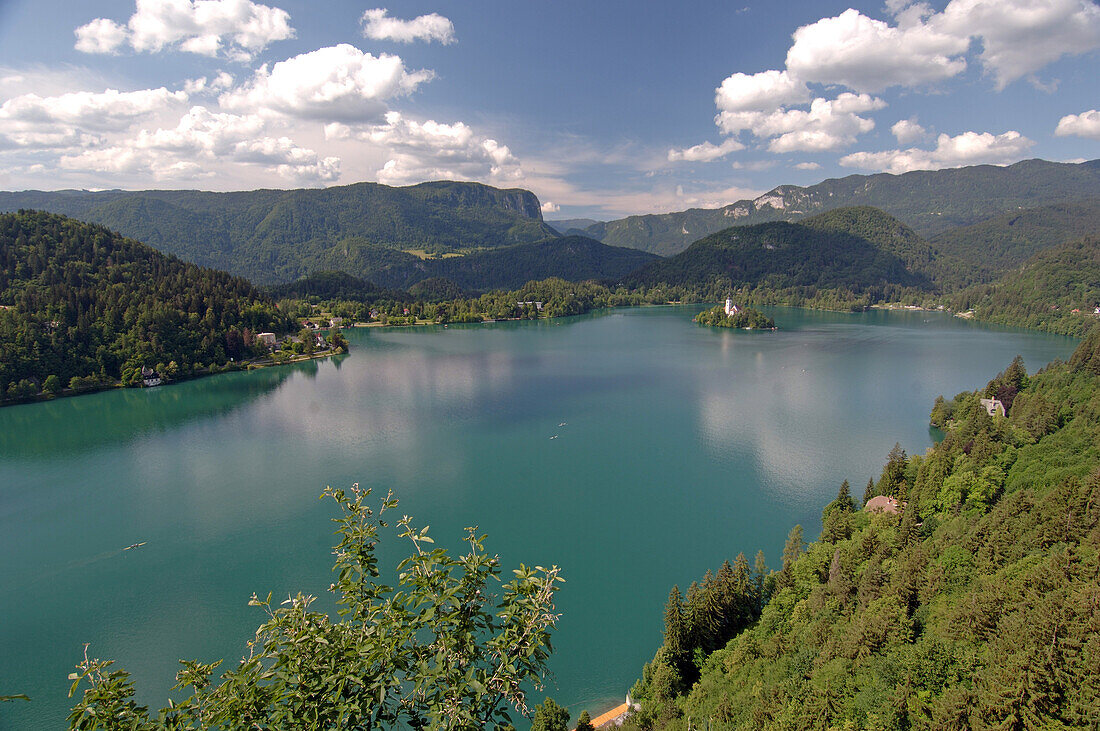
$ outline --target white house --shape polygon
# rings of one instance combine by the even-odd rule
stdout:
[[[984,398],[980,400],[980,404],[987,412],[990,417],[997,416],[1005,417],[1006,413],[1003,403],[996,399]]]
[[[141,369],[143,387],[152,387],[161,385],[162,381],[159,375],[154,369],[144,366]]]
[[[262,332],[257,334],[257,337],[261,343],[268,347],[274,347],[277,342],[277,337],[275,333],[269,332]]]

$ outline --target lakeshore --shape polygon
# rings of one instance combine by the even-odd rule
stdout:
[[[346,350],[334,349],[327,349],[309,354],[296,354],[290,357],[277,360],[273,358],[250,361],[231,362],[221,366],[212,365],[192,372],[184,376],[163,380],[155,385],[137,387],[137,389],[160,388],[207,377],[242,371],[249,371],[299,363],[314,360],[321,360],[346,353]],[[119,380],[110,383],[90,385],[82,388],[63,388],[54,393],[41,392],[32,396],[16,401],[0,401],[0,408],[14,405],[53,401],[60,398],[68,398],[107,391],[134,388],[126,385]]]
[[[0,582],[19,597],[0,630],[0,679],[5,693],[27,693],[33,702],[4,705],[4,721],[27,731],[63,729],[69,700],[66,679],[84,646],[134,673],[145,705],[163,705],[182,657],[235,664],[261,617],[247,602],[250,592],[312,593],[327,607],[332,545],[330,506],[316,499],[325,485],[343,487],[361,480],[382,497],[391,487],[401,500],[399,510],[429,525],[439,546],[454,547],[468,525],[478,525],[505,565],[558,563],[565,571],[549,693],[565,706],[600,710],[631,686],[661,640],[662,607],[673,584],[684,584],[740,552],[763,548],[771,565],[777,565],[789,526],[799,523],[816,535],[821,510],[843,479],[865,481],[897,440],[912,454],[932,444],[927,414],[936,395],[957,393],[1001,370],[1020,352],[1032,370],[1072,352],[1075,342],[1061,336],[978,326],[943,315],[882,311],[852,314],[763,307],[785,327],[765,338],[705,330],[690,323],[695,307],[610,309],[545,328],[537,322],[502,322],[493,327],[348,329],[349,355],[190,380],[166,388],[122,389],[20,409],[0,409],[0,553]],[[387,576],[403,555],[394,534],[386,530],[378,557]],[[654,534],[684,537],[655,547]],[[667,503],[671,486],[679,487],[674,510]],[[642,560],[646,572],[623,571]],[[140,551],[119,549],[146,540]]]

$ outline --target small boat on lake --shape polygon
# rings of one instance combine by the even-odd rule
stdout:
[[[144,546],[148,542],[142,541],[144,542],[135,543],[128,546],[122,550],[130,550]]]

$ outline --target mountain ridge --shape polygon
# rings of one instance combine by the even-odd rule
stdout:
[[[584,233],[608,244],[637,248],[666,256],[678,253],[696,240],[733,225],[750,225],[778,220],[791,221],[834,208],[855,205],[869,205],[884,210],[927,237],[957,226],[971,225],[1008,211],[1075,200],[1100,194],[1100,159],[1079,163],[1059,163],[1032,158],[1007,166],[982,165],[929,171],[913,171],[899,175],[884,173],[830,178],[810,186],[780,185],[759,196],[714,209],[695,208],[677,212],[632,216],[590,226]]]
[[[326,251],[346,240],[359,239],[382,248],[394,250],[434,249],[440,252],[498,247],[533,242],[556,236],[557,232],[543,222],[538,197],[524,189],[498,189],[478,183],[436,181],[398,188],[369,182],[315,189],[237,191],[224,193],[191,190],[103,191],[42,191],[0,192],[0,212],[27,209],[46,210],[103,225],[162,251],[202,265],[224,269],[258,283],[288,281],[331,266],[320,260]]]

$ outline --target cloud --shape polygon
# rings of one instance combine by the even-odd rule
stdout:
[[[952,77],[966,69],[966,61],[961,56],[969,46],[969,36],[940,31],[936,24],[915,19],[903,25],[891,26],[882,21],[871,19],[854,9],[849,9],[835,17],[824,18],[812,24],[800,27],[793,34],[794,42],[787,54],[786,64],[791,76],[802,81],[843,85],[858,91],[875,92],[895,85],[916,86]]]
[[[376,57],[347,44],[339,44],[299,55],[275,64],[270,71],[265,66],[258,70],[248,86],[223,94],[219,101],[226,109],[253,113],[280,114],[298,118],[355,123],[367,123],[379,120],[388,109],[388,100],[413,92],[419,84],[434,78],[433,72],[424,70],[409,73],[400,57],[386,54]]]
[[[186,180],[213,175],[218,164],[227,162],[258,166],[297,184],[311,184],[333,181],[339,177],[340,161],[334,157],[321,157],[311,149],[301,147],[285,136],[274,137],[265,133],[266,120],[257,115],[242,115],[214,112],[197,105],[181,117],[176,127],[142,131],[124,144],[111,144],[60,157],[57,165],[64,170],[92,173],[150,176],[155,180]]]
[[[1076,114],[1067,115],[1061,118],[1055,131],[1056,136],[1077,136],[1100,140],[1100,110],[1095,109]]]
[[[891,132],[901,145],[916,143],[924,139],[927,135],[927,131],[917,122],[915,118],[911,118],[906,120],[900,120],[891,127]]]
[[[492,139],[477,134],[467,125],[461,122],[447,124],[429,120],[422,122],[406,118],[398,112],[388,112],[384,124],[372,126],[358,134],[359,138],[390,150],[389,158],[377,174],[378,181],[391,185],[404,184],[426,180],[477,180],[498,183],[516,182],[523,174],[521,166],[508,147]]]
[[[770,140],[768,150],[779,153],[832,151],[853,144],[858,136],[874,128],[873,120],[859,115],[884,107],[886,102],[868,95],[845,92],[832,100],[821,98],[814,99],[809,110],[795,109],[781,109],[770,112],[749,111],[745,112],[722,112],[717,119],[720,130],[728,135],[748,130],[757,137]]]
[[[995,77],[997,89],[1002,89],[1009,83],[1036,71],[1065,55],[1082,54],[1100,47],[1100,7],[1089,0],[952,0],[941,14],[931,19],[938,27],[961,38],[978,37],[982,43],[980,58],[983,65]]]
[[[939,135],[935,149],[925,150],[916,148],[891,150],[879,152],[857,152],[842,157],[839,161],[841,166],[872,170],[879,170],[897,174],[917,170],[932,170],[980,164],[1005,164],[1019,160],[1035,142],[1014,131],[1009,131],[998,135],[969,131],[953,137],[943,134]]]
[[[0,105],[0,119],[8,131],[25,131],[44,132],[61,127],[89,130],[95,132],[117,131],[126,129],[150,115],[167,110],[173,105],[187,101],[188,95],[183,91],[170,92],[165,87],[127,92],[109,89],[102,92],[72,92],[44,98],[33,93],[16,96]]]
[[[709,142],[704,142],[685,149],[670,149],[667,154],[668,161],[673,162],[681,161],[702,162],[711,162],[722,158],[732,152],[745,149],[745,146],[733,138],[728,138],[719,145],[715,145]]]
[[[83,26],[77,28],[74,32],[77,38],[75,49],[87,53],[110,54],[117,53],[119,48],[126,44],[130,36],[128,29],[112,20],[104,18],[98,18]]]
[[[436,13],[421,15],[412,20],[405,20],[389,17],[387,8],[377,8],[366,10],[361,19],[364,36],[374,40],[387,40],[404,43],[409,43],[420,40],[430,43],[434,40],[446,45],[455,41],[453,24],[450,20]]]
[[[541,210],[543,214],[551,213],[555,213],[560,211],[560,205],[557,204],[550,201],[547,201],[541,204]]]
[[[798,170],[819,170],[822,166],[818,163],[810,161],[805,162],[801,162],[794,165],[793,167]]]
[[[170,49],[207,56],[223,55],[235,61],[246,61],[275,41],[293,38],[295,34],[286,11],[246,0],[137,0],[135,11],[125,26],[107,18],[98,18],[76,29],[76,49],[88,53],[117,53],[125,44],[139,52],[157,52]]]
[[[761,160],[747,161],[736,161],[731,164],[731,168],[736,170],[761,171],[769,169],[776,165],[776,160],[766,159]]]
[[[742,73],[736,73],[726,78],[716,90],[715,103],[720,112],[771,111],[787,105],[803,103],[810,100],[810,92],[804,83],[795,79],[785,71],[770,70],[750,75]]]

